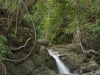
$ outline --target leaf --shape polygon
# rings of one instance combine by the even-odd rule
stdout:
[[[7,42],[6,36],[5,38],[3,35],[0,35],[0,41],[1,43],[0,44],[3,43]]]
[[[97,26],[100,26],[100,19],[97,19],[96,22]]]

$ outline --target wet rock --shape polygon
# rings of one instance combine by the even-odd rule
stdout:
[[[99,69],[93,72],[91,72],[83,74],[81,75],[100,75],[100,67]]]
[[[85,61],[86,57],[84,53],[82,51],[81,46],[77,45],[79,44],[72,43],[72,44],[65,45],[61,45],[53,47],[51,48],[57,51],[62,55],[66,55],[64,56],[66,57],[64,62],[68,65],[71,70],[72,70],[76,69],[79,65]]]
[[[81,69],[81,73],[85,73],[97,70],[99,67],[99,66],[95,61],[91,61],[87,63],[83,63]]]

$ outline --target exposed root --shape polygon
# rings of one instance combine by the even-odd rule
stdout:
[[[26,47],[26,46],[28,42],[31,38],[30,36],[26,41],[24,45],[17,48],[16,47],[12,48],[14,47],[9,47],[13,50],[18,50],[22,48]]]
[[[77,30],[75,34],[74,35],[74,42],[81,46],[83,52],[85,52],[85,50],[83,46],[82,47],[81,38],[81,33],[79,28],[77,28]]]
[[[93,55],[90,59],[90,61],[94,59],[92,58],[96,57]]]
[[[80,30],[78,29],[75,35],[74,39],[75,43],[79,44],[81,47],[83,52],[87,54],[93,53],[99,55],[100,55],[100,53],[96,52],[97,51],[90,49],[92,50],[86,50],[88,51],[85,50],[82,44],[82,39],[81,39],[83,34],[82,34]],[[95,40],[92,36],[91,38],[94,40]],[[91,36],[90,34],[89,36]]]
[[[36,43],[36,31],[35,31],[35,27],[34,27],[34,35],[35,35],[35,40],[34,41],[33,47],[31,48],[31,51],[23,58],[18,60],[12,60],[7,58],[8,58],[2,57],[4,60],[12,61],[12,62],[19,62],[24,60],[30,56],[30,54],[32,53]],[[24,46],[21,46],[19,48],[16,49],[15,50],[21,49],[20,48],[25,47],[27,43],[31,39],[31,37],[28,39],[27,40]],[[0,57],[1,57],[1,56]]]
[[[18,60],[13,60],[6,58],[2,56],[0,56],[0,58],[3,58],[1,59],[13,62],[20,62],[24,60],[30,56],[34,49],[36,42],[36,31],[32,18],[30,16],[31,19],[34,31],[34,35],[35,39],[34,38],[34,43],[29,53],[24,57]],[[29,37],[26,41],[24,45],[17,48],[15,46],[14,48],[10,47],[12,50],[18,50],[22,48],[26,47],[27,44],[32,37]],[[5,65],[1,62],[0,63],[2,67],[2,75],[6,75],[6,69]],[[12,22],[12,17],[10,20],[10,15],[9,13],[8,20],[8,26],[7,30],[9,30],[11,22]],[[23,3],[28,14],[30,13],[28,12],[26,7],[24,3],[23,1]],[[17,17],[16,19],[16,28],[17,26]],[[16,30],[15,35],[17,32],[17,27]],[[31,35],[30,32],[29,34]],[[13,15],[12,16],[13,18]]]
[[[99,55],[100,55],[100,53],[97,52],[93,50],[89,50],[84,52],[88,54],[91,53],[93,53]]]
[[[6,75],[6,69],[5,65],[1,62],[0,64],[1,64],[3,68],[2,69],[2,75]]]
[[[34,43],[30,51],[24,58],[17,60],[13,60],[0,56],[1,57],[5,60],[11,61],[14,62],[20,62],[24,60],[30,56],[34,49],[36,42],[36,31],[32,18],[30,16],[31,19],[34,31],[34,37],[35,35]],[[28,41],[32,38],[30,37],[29,37],[24,45],[25,46],[21,46],[17,48],[11,48],[14,50],[18,50],[26,46]],[[25,8],[28,14],[29,14],[29,13],[24,2],[25,1],[22,1]],[[30,35],[31,35],[31,34],[30,33]]]

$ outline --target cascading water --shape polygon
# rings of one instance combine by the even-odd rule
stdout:
[[[57,66],[59,75],[60,74],[71,74],[67,66],[63,65],[65,64],[59,59],[60,54],[59,56],[59,52],[56,52],[51,49],[49,50],[48,51],[48,52],[50,55],[51,56],[55,59]]]

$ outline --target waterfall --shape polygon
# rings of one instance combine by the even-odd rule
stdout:
[[[56,52],[51,49],[49,50],[48,51],[48,52],[50,55],[51,56],[55,59],[57,66],[59,75],[60,74],[71,74],[67,66],[63,65],[65,64],[59,59],[60,54],[59,56],[59,52]]]

